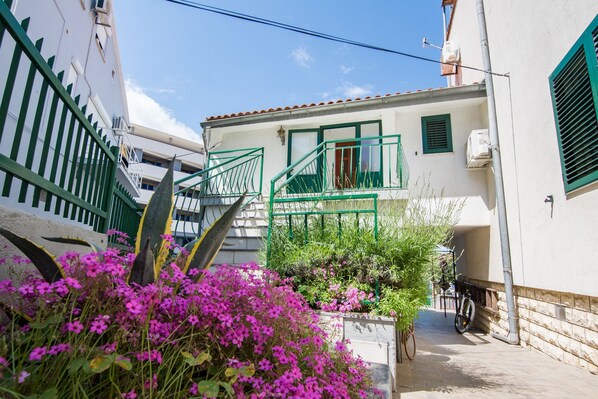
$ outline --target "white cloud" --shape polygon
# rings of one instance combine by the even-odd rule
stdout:
[[[342,73],[347,74],[353,71],[354,69],[354,67],[348,67],[344,65],[340,65],[340,71],[341,69]]]
[[[166,133],[190,140],[201,142],[201,136],[191,128],[183,123],[177,120],[172,111],[164,107],[144,92],[144,90],[129,79],[125,79],[125,86],[131,122],[141,125]]]
[[[296,63],[302,67],[306,68],[310,68],[311,66],[315,61],[313,57],[308,53],[306,48],[304,47],[301,47],[294,49],[291,54],[291,55]]]
[[[342,86],[337,88],[336,90],[341,93],[345,96],[351,98],[355,98],[359,97],[361,98],[365,96],[371,95],[372,93],[373,85],[367,84],[360,86],[354,85],[346,81]]]

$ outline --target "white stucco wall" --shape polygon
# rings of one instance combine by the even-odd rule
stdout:
[[[500,145],[503,163],[514,278],[515,284],[538,288],[598,296],[598,278],[596,256],[598,237],[598,183],[588,186],[567,195],[564,190],[548,77],[553,71],[598,12],[598,2],[590,0],[552,1],[484,1],[493,72],[510,74],[510,93],[508,78],[494,77]],[[463,64],[482,68],[475,0],[458,0],[449,38],[460,47]],[[490,231],[491,238],[489,279],[502,282],[502,274],[497,242],[493,238],[497,229],[495,216]],[[463,83],[469,83],[483,79],[482,73],[463,70]],[[469,272],[475,276],[486,274],[468,261]],[[549,194],[555,198],[553,207],[543,201]]]
[[[112,128],[112,120],[116,117],[123,117],[128,121],[128,113],[118,49],[116,29],[113,16],[111,18],[111,35],[107,38],[105,50],[101,53],[95,38],[98,27],[93,9],[97,0],[78,0],[72,1],[50,0],[19,0],[13,2],[12,11],[18,22],[30,17],[27,34],[34,43],[43,38],[42,56],[47,60],[51,57],[55,58],[53,70],[56,75],[64,71],[63,85],[67,83],[72,63],[77,65],[78,72],[73,97],[80,96],[79,106],[83,107],[94,99],[98,111],[94,117],[94,121],[99,119],[98,113],[104,114],[107,128]],[[14,133],[20,109],[29,63],[23,54],[15,85],[0,152],[6,155],[10,153],[11,142],[10,138]],[[43,131],[38,136],[36,146],[39,150],[34,153],[32,171],[44,170],[44,165],[40,165],[41,149],[44,145],[51,147],[47,159],[53,159],[55,150],[59,152],[59,163],[63,160],[67,144],[65,139],[61,147],[56,149],[55,137],[49,143],[45,143],[45,127],[49,117],[52,95],[48,94],[42,120]],[[0,204],[42,216],[48,219],[81,226],[86,229],[92,228],[75,221],[66,220],[49,212],[44,212],[43,207],[37,208],[30,207],[33,190],[29,190],[24,204],[17,202],[18,190],[14,184],[10,197],[3,197]],[[41,88],[42,79],[37,74],[34,83],[17,162],[24,164],[37,104],[37,95]],[[11,58],[14,41],[7,32],[4,37],[0,54],[0,76],[6,77]],[[117,179],[127,187],[131,187],[128,181],[130,177],[119,168]],[[107,136],[113,145],[117,143],[111,129],[104,129],[102,133]],[[0,181],[4,181],[5,172],[0,172]],[[49,177],[50,173],[47,167],[45,178]],[[60,104],[58,112],[63,108]],[[88,107],[87,114],[91,113]]]
[[[365,121],[381,120],[383,135],[401,134],[401,140],[410,170],[410,188],[416,190],[425,182],[429,183],[435,194],[451,198],[462,198],[466,200],[458,226],[463,229],[485,226],[490,224],[486,171],[482,170],[467,170],[466,165],[465,145],[468,136],[472,129],[484,128],[487,124],[483,110],[483,99],[473,98],[464,100],[406,106],[290,120],[279,122],[268,122],[219,128],[211,128],[211,145],[219,143],[217,150],[264,146],[264,168],[263,191],[268,195],[270,180],[287,166],[288,142],[283,146],[276,132],[281,126],[286,130],[317,128],[322,126]],[[451,114],[453,152],[440,154],[423,154],[421,116]]]

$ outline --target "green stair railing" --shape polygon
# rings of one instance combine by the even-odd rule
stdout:
[[[399,135],[385,135],[385,136],[325,141],[271,179],[270,187],[268,238],[269,248],[274,230],[283,231],[292,238],[300,231],[304,241],[309,240],[308,231],[315,225],[325,226],[325,219],[334,218],[338,227],[338,235],[342,234],[343,225],[350,222],[364,228],[370,228],[376,237],[378,232],[378,197],[380,191],[406,189],[409,177],[409,171],[403,152]]]
[[[173,223],[173,234],[180,241],[185,242],[199,236],[242,194],[246,192],[246,205],[261,195],[261,191],[263,175],[263,148],[243,149],[210,152],[207,164],[205,169],[175,182],[175,211]]]
[[[107,136],[103,135],[91,121],[93,116],[86,114],[86,107],[79,108],[80,97],[71,98],[72,85],[63,87],[64,70],[55,75],[52,69],[56,57],[51,57],[46,61],[41,54],[43,39],[33,42],[27,35],[29,17],[19,23],[10,11],[11,0],[0,0],[0,69],[7,72],[0,84],[0,188],[2,197],[9,197],[11,202],[29,209],[36,208],[59,215],[64,219],[92,227],[97,232],[106,232],[112,204],[118,148],[110,146]]]

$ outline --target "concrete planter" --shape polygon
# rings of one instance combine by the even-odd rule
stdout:
[[[375,378],[383,383],[377,387],[387,393],[387,397],[391,398],[391,391],[396,391],[396,376],[397,342],[396,319],[394,318],[357,313],[341,313],[319,312],[321,327],[329,334],[331,341],[346,339],[350,340],[349,348],[364,360],[371,363]],[[381,373],[388,373],[388,375],[378,375]]]

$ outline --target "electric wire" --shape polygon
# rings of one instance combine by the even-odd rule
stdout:
[[[234,18],[251,22],[257,23],[282,29],[327,40],[392,54],[432,63],[444,65],[457,66],[462,68],[491,74],[495,76],[508,77],[510,74],[502,74],[466,65],[440,61],[435,59],[420,56],[400,51],[360,42],[299,27],[267,19],[203,4],[188,0],[164,0],[171,3]]]

